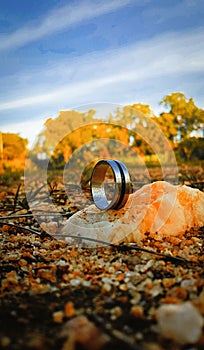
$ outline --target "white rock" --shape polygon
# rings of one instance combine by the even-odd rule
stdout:
[[[197,342],[201,336],[203,323],[203,318],[196,308],[189,302],[186,302],[182,304],[168,304],[160,306],[157,312],[157,316],[159,329],[161,336],[165,338],[171,339],[181,344],[193,344]]]
[[[119,243],[123,241],[130,242],[140,242],[146,232],[154,234],[157,239],[161,239],[171,235],[176,236],[181,236],[189,229],[193,227],[199,227],[204,226],[204,193],[196,189],[185,186],[175,186],[164,181],[159,181],[144,186],[130,196],[125,206],[118,210],[112,210],[102,211],[98,209],[94,204],[85,209],[74,214],[66,223],[62,231],[62,235],[77,235],[114,243]]]

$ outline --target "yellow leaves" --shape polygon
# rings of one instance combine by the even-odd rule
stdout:
[[[27,154],[27,145],[28,141],[17,134],[11,133],[1,133],[1,164],[2,162],[1,170],[3,173],[4,169],[9,168],[13,171],[19,170],[23,170],[25,165],[25,158]]]
[[[59,154],[63,154],[64,160],[67,162],[73,151],[85,145],[91,150],[91,143],[95,140],[104,140],[104,145],[103,150],[100,151],[99,157],[105,157],[110,155],[110,148],[114,146],[111,145],[111,140],[115,140],[127,145],[129,144],[129,129],[112,124],[101,122],[94,122],[96,123],[89,124],[75,130],[67,135],[57,146],[55,150],[54,157],[57,158]]]

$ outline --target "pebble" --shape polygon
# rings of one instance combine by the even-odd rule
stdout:
[[[141,265],[143,266],[138,270],[143,273],[147,271],[153,266],[154,262],[154,260],[149,260],[145,265]]]
[[[102,293],[110,292],[112,288],[110,284],[108,283],[104,283],[102,287]]]
[[[104,283],[112,283],[112,282],[111,278],[105,277],[104,277],[100,280]]]
[[[108,272],[111,274],[115,272],[115,271],[114,267],[110,266],[108,269]]]
[[[138,303],[141,299],[141,294],[137,293],[136,292],[134,296],[131,300],[130,298],[130,303],[133,305],[139,304]]]
[[[138,318],[139,318],[143,319],[144,317],[144,312],[143,307],[138,305],[135,305],[131,307],[130,314],[135,317]]]
[[[204,323],[202,317],[196,308],[189,302],[186,302],[182,304],[173,304],[163,305],[158,308],[157,313],[158,324],[161,336],[165,338],[171,339],[180,344],[193,344],[197,342],[200,338],[202,333],[202,328]]]
[[[183,280],[181,283],[181,287],[188,288],[190,288],[196,290],[196,281],[195,279],[191,279],[189,280]]]
[[[142,332],[137,332],[135,335],[136,339],[139,341],[141,341],[143,339],[143,335]]]
[[[121,284],[119,288],[121,291],[127,291],[128,288],[126,284]]]
[[[73,286],[79,286],[81,283],[82,282],[78,279],[72,279],[71,281],[70,279],[70,284]]]
[[[111,319],[114,320],[121,316],[123,312],[121,307],[117,306],[112,309],[111,310]]]
[[[64,315],[64,312],[60,310],[58,311],[56,311],[52,314],[53,320],[55,323],[62,323]]]
[[[70,318],[74,316],[76,312],[75,307],[74,309],[74,304],[71,302],[67,302],[65,305],[64,309],[64,313],[65,317]]]
[[[151,296],[154,297],[155,297],[163,293],[163,290],[160,284],[160,282],[158,282],[154,284],[151,290]]]
[[[162,286],[163,284],[164,288],[168,288],[175,284],[175,278],[164,278],[162,281]]]
[[[99,350],[103,348],[110,340],[109,336],[107,334],[100,332],[102,331],[98,328],[84,316],[79,316],[72,319],[65,323],[61,332],[60,336],[68,339],[64,344],[63,349],[69,350],[72,349],[76,349],[76,344],[80,344],[83,349],[92,350]]]
[[[32,334],[30,338],[28,340],[27,345],[28,349],[43,350],[45,347],[45,340],[43,336],[39,334],[35,333],[33,334]]]
[[[87,287],[91,287],[91,281],[85,280],[82,281],[82,286]]]
[[[2,348],[6,348],[10,345],[11,341],[12,340],[8,337],[6,336],[2,336],[4,337],[1,337],[0,342],[0,346],[1,344]]]

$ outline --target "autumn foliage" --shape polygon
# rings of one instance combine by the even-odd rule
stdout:
[[[178,161],[204,160],[203,145],[204,110],[196,106],[192,98],[187,99],[185,95],[179,92],[175,92],[164,97],[160,104],[164,109],[158,117],[152,113],[150,106],[139,103],[125,106],[122,108],[117,108],[112,114],[106,115],[106,119],[96,116],[98,112],[92,109],[85,112],[80,112],[73,110],[60,112],[56,119],[48,118],[44,125],[44,130],[39,135],[36,144],[29,154],[29,157],[32,163],[39,167],[62,169],[74,153],[79,162],[86,158],[85,166],[95,158],[109,158],[115,151],[122,158],[126,159],[137,153],[140,157],[144,158],[144,162],[148,161],[153,162],[157,161],[158,151],[154,150],[151,144],[148,140],[154,140],[155,145],[161,144],[161,134],[165,136],[175,153]],[[0,133],[0,149],[1,163],[0,168],[1,172],[8,168],[13,171],[25,168],[24,164],[27,151],[27,140],[16,134],[6,133]],[[156,132],[154,128],[148,133],[148,137],[143,137],[145,124],[147,120],[151,120],[159,129],[162,133]],[[163,148],[159,152],[165,154],[166,150]]]
[[[27,153],[27,146],[28,142],[27,139],[21,137],[17,134],[11,133],[1,133],[0,131],[0,172],[2,173],[7,170],[13,171],[22,170],[24,169],[25,165],[25,160]]]

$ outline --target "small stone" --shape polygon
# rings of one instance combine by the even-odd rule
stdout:
[[[9,337],[5,336],[3,336],[2,338],[1,336],[0,342],[0,346],[1,344],[2,348],[5,348],[9,346],[11,342],[11,339]]]
[[[104,283],[111,283],[112,280],[110,279],[112,278],[104,277],[100,280]]]
[[[168,288],[175,284],[175,278],[164,278],[162,281],[162,283],[164,287],[164,288]]]
[[[86,287],[90,287],[91,285],[91,281],[87,280],[83,280],[82,283],[83,286]]]
[[[119,289],[123,291],[127,291],[127,289],[128,289],[126,284],[121,284],[119,287]]]
[[[60,310],[55,312],[54,312],[52,316],[53,316],[53,321],[56,323],[62,323],[64,315],[64,312]]]
[[[139,318],[144,319],[144,312],[143,307],[138,305],[135,305],[131,307],[130,314],[136,318]]]
[[[24,259],[20,259],[19,262],[18,262],[21,267],[23,267],[27,265],[28,264],[26,260]]]
[[[108,283],[104,283],[102,287],[102,293],[105,293],[110,292],[112,288],[110,284]]]
[[[49,223],[44,222],[43,221],[40,225],[42,229],[46,232],[50,234],[52,234],[56,233],[58,225],[57,226],[57,222],[53,222],[55,221],[51,222],[47,222]]]
[[[140,272],[144,273],[145,272],[149,270],[154,264],[154,260],[149,260],[145,265],[141,267]]]
[[[70,279],[70,284],[73,286],[79,286],[81,283],[82,282],[78,279],[72,279],[71,281]]]
[[[161,345],[153,342],[145,342],[143,343],[144,345],[146,350],[162,350],[165,348],[161,347]],[[174,349],[177,350],[179,349]]]
[[[119,272],[121,273],[116,274],[116,280],[121,282],[122,281],[123,281],[125,277],[124,273]]]
[[[38,350],[43,350],[45,347],[45,340],[43,336],[39,334],[33,333],[35,334],[32,334],[30,338],[28,340],[27,345],[29,349]]]
[[[74,304],[72,302],[68,302],[65,304],[64,313],[65,317],[70,318],[74,316],[76,312],[75,307],[74,309]]]
[[[56,281],[56,271],[52,269],[46,270],[48,269],[39,269],[37,275],[38,278],[43,279],[44,279],[53,283],[57,282]]]
[[[68,339],[64,345],[63,349],[75,349],[75,343],[81,344],[84,349],[91,350],[99,350],[110,340],[109,336],[101,332],[99,328],[98,328],[84,316],[78,316],[67,322],[64,326],[61,333],[61,337]]]
[[[143,335],[142,332],[137,332],[135,335],[136,339],[139,341],[141,341],[143,339]]]
[[[122,311],[121,307],[117,306],[112,309],[111,310],[111,320],[115,320],[121,316],[123,312]]]
[[[194,279],[186,279],[188,280],[183,280],[181,283],[181,287],[188,289],[189,287],[191,288],[195,287],[196,289],[196,280]]]
[[[168,296],[170,297],[177,298],[178,302],[179,300],[183,300],[183,301],[187,299],[187,296],[188,294],[186,289],[180,286],[177,286],[173,287],[174,288],[168,290],[167,293],[167,298]]]
[[[141,299],[141,294],[139,292],[135,292],[135,290],[132,298],[130,301],[131,304],[134,305],[138,304],[138,303]]]
[[[111,274],[115,272],[115,270],[113,266],[111,266],[108,268],[108,272]]]
[[[202,333],[203,319],[202,317],[195,307],[189,302],[186,302],[182,304],[173,304],[163,305],[158,308],[157,313],[158,324],[161,336],[165,338],[171,339],[175,341],[180,344],[193,344],[197,342],[200,338]]]
[[[160,282],[156,282],[158,283],[155,283],[151,289],[150,294],[154,297],[158,296],[158,295],[162,294],[163,290],[161,286]]]

